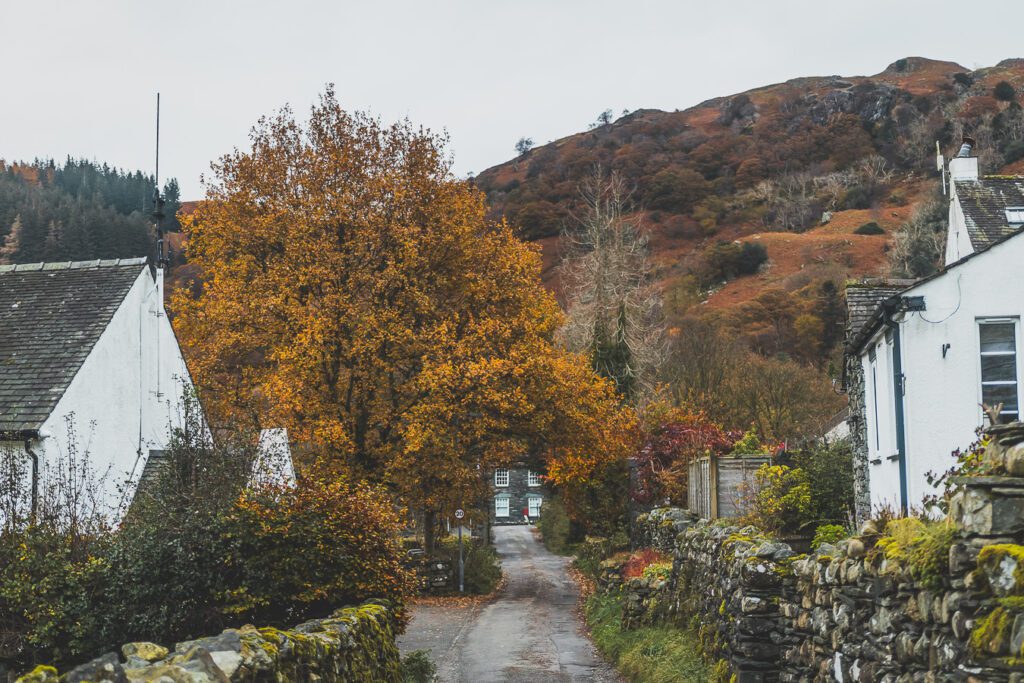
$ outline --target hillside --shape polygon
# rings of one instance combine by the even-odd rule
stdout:
[[[635,214],[649,231],[655,274],[671,320],[693,312],[780,331],[764,351],[790,350],[795,339],[794,320],[805,314],[816,316],[830,326],[837,323],[821,313],[821,288],[828,282],[841,290],[846,278],[887,274],[892,236],[923,202],[938,193],[939,177],[935,169],[935,141],[947,157],[955,154],[964,133],[974,136],[984,173],[1024,172],[1024,114],[1016,100],[1024,82],[1024,60],[1006,60],[993,67],[971,71],[954,63],[907,57],[874,76],[802,78],[704,102],[684,111],[639,110],[535,149],[480,174],[474,181],[488,196],[494,215],[504,214],[544,250],[546,282],[557,292],[558,234],[577,208],[577,184],[597,166],[622,174],[634,187]],[[755,274],[728,278],[720,266],[722,241],[763,244],[768,259]],[[764,310],[764,298],[782,294],[796,302],[781,326]],[[880,234],[854,234],[865,223],[876,223]],[[821,347],[814,355],[823,360],[834,349]]]
[[[155,178],[139,171],[131,172],[88,161],[68,158],[63,164],[38,159],[31,163],[0,161],[0,263],[21,263],[145,256],[153,254],[152,221]],[[170,230],[179,229],[175,212],[179,209],[177,180],[171,179],[164,185],[165,209],[164,228]]]

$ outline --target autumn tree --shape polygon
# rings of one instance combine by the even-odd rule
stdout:
[[[559,350],[552,339],[563,318],[553,297],[541,287],[539,250],[517,239],[508,224],[488,221],[483,195],[470,184],[454,178],[443,138],[404,121],[389,126],[368,115],[343,111],[329,88],[303,126],[287,108],[253,127],[251,150],[231,152],[214,165],[215,180],[194,214],[183,218],[190,260],[205,276],[199,295],[182,291],[174,298],[177,326],[194,376],[215,419],[244,419],[289,427],[319,467],[382,482],[423,515],[430,547],[436,514],[473,503],[483,494],[487,471],[523,458],[559,483],[586,478],[602,461],[624,457],[631,416],[619,407],[612,386],[593,372],[584,358]]]
[[[621,177],[615,174],[607,175],[599,169],[580,185],[580,194],[585,207],[574,228],[567,230],[563,238],[566,252],[561,268],[568,309],[566,325],[561,333],[562,342],[570,349],[590,356],[597,371],[614,382],[618,390],[629,400],[639,400],[651,387],[661,364],[665,348],[659,297],[650,284],[647,239],[636,219],[630,216],[630,193]]]

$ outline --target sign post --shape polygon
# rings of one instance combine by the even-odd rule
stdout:
[[[465,514],[463,509],[460,508],[455,511],[455,516],[458,521],[459,527],[458,536],[459,558],[459,592],[464,593],[464,568],[462,535],[463,525],[461,520],[464,518]]]

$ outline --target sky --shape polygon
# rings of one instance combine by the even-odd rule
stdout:
[[[516,140],[527,135],[539,145],[583,130],[605,109],[684,109],[704,100],[806,75],[873,75],[901,57],[918,56],[954,61],[972,70],[1023,55],[1024,2],[1017,0],[974,0],[970,3],[941,0],[728,0],[620,1],[592,0],[292,0],[288,1],[0,0],[0,160],[87,158],[125,168],[153,171],[155,93],[161,92],[161,177],[178,177],[184,199],[199,199],[212,161],[236,148],[246,149],[249,130],[258,118],[288,104],[302,116],[330,82],[344,108],[369,111],[388,121],[408,117],[413,123],[448,133],[457,175],[476,173],[513,157]]]

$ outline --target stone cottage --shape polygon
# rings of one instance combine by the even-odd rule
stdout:
[[[492,501],[490,512],[490,520],[492,524],[500,525],[533,523],[539,519],[545,496],[541,474],[522,465],[506,468],[495,468],[491,479]]]

